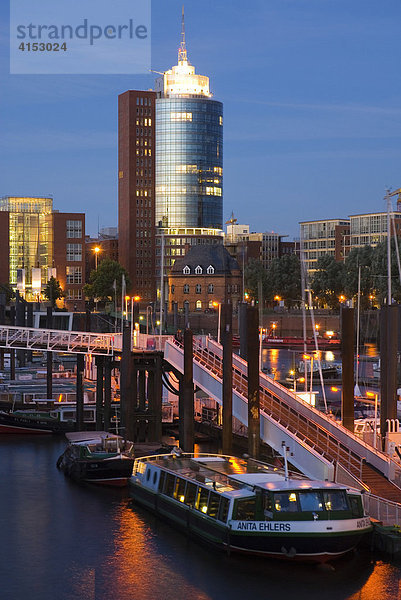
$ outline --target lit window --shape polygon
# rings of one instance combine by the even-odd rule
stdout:
[[[219,118],[219,125],[223,125],[223,116],[220,115]]]
[[[197,302],[196,300],[196,310],[201,310],[202,308],[202,303],[199,299]]]
[[[190,112],[171,112],[170,115],[171,121],[177,122],[192,121],[192,113]]]
[[[206,195],[222,196],[222,189],[219,187],[206,187]]]

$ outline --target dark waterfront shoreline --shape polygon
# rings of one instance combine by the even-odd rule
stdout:
[[[56,469],[56,461],[65,444],[64,440],[52,437],[4,436],[0,437],[0,470],[2,477],[1,498],[0,587],[2,600],[55,600],[177,600],[191,598],[196,600],[241,599],[250,594],[261,599],[284,598],[302,600],[320,600],[324,589],[325,600],[392,600],[398,597],[401,569],[399,565],[389,563],[363,549],[330,566],[320,567],[221,554],[188,538],[163,521],[133,504],[126,490],[110,490],[88,485],[76,485]]]

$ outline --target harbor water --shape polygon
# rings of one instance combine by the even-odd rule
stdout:
[[[1,436],[0,440],[0,599],[5,600],[198,600],[242,600],[247,597],[270,600],[281,598],[303,600],[390,600],[401,599],[400,575],[401,566],[362,549],[331,565],[317,566],[222,554],[188,538],[165,522],[133,504],[126,491],[75,484],[56,469],[56,460],[65,447],[65,439],[49,436]]]

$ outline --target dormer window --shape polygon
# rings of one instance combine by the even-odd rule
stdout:
[[[199,264],[195,269],[195,274],[199,275],[202,274],[203,270],[201,266]]]
[[[183,274],[185,275],[189,275],[191,271],[189,266],[186,265],[183,269]]]
[[[207,269],[207,274],[212,275],[210,274],[214,274],[215,270],[213,266],[211,265],[209,265]]]

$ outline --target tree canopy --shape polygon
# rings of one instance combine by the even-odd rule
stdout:
[[[106,258],[99,263],[97,270],[92,270],[90,274],[90,283],[84,286],[84,290],[86,297],[92,299],[96,298],[102,301],[113,300],[115,294],[114,287],[114,281],[116,284],[117,295],[121,295],[122,289],[122,275],[125,275],[127,290],[131,284],[127,271],[117,262]]]
[[[294,254],[289,254],[273,260],[267,269],[264,268],[262,262],[256,259],[250,260],[245,269],[245,285],[248,292],[253,299],[258,300],[258,286],[260,280],[262,282],[263,298],[268,301],[272,301],[276,295],[280,296],[288,306],[298,303],[301,299],[301,283],[300,262],[298,257]]]
[[[61,299],[66,295],[59,284],[61,283],[52,276],[47,283],[43,290],[44,297],[50,300],[52,308],[55,308],[57,300]]]

